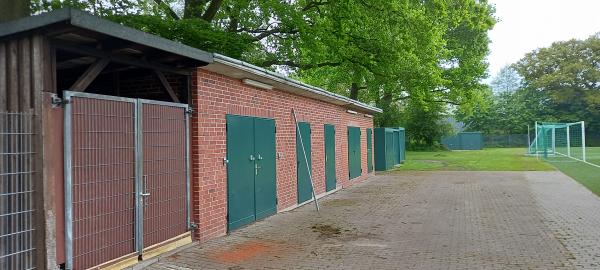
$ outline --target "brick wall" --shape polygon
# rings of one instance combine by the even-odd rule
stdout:
[[[360,114],[355,115],[347,113],[345,108],[328,103],[275,90],[264,90],[245,85],[239,80],[200,69],[192,77],[192,93],[194,114],[191,125],[192,133],[192,204],[193,222],[199,225],[195,238],[204,241],[226,233],[227,223],[227,183],[226,168],[223,164],[223,159],[226,155],[226,114],[244,115],[271,118],[275,119],[277,129],[276,138],[276,149],[282,156],[277,161],[277,194],[279,211],[297,205],[296,174],[296,131],[291,111],[294,107],[299,121],[309,122],[311,127],[313,175],[316,193],[325,193],[324,124],[334,124],[336,131],[336,174],[338,187],[346,187],[360,181],[368,176],[367,171],[366,128],[372,128],[372,119]],[[347,126],[356,126],[361,128],[362,175],[349,181],[348,163]]]

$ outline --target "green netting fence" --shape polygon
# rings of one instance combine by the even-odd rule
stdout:
[[[528,147],[528,134],[484,134],[484,143],[486,148],[524,148]]]

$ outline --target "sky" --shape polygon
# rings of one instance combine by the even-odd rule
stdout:
[[[491,44],[488,59],[490,76],[493,77],[502,67],[514,63],[520,59],[527,53],[537,48],[550,46],[553,42],[572,39],[585,39],[597,32],[600,32],[600,0],[490,0],[489,2],[496,6],[496,17],[500,20],[490,32]]]

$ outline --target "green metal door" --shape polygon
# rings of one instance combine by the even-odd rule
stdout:
[[[393,133],[393,142],[392,140],[394,152],[393,156],[394,164],[395,165],[396,165],[400,163],[399,154],[400,156],[399,141],[399,131],[395,130]]]
[[[403,129],[399,129],[399,160],[401,164],[405,159],[406,149],[406,137],[405,130]]]
[[[228,218],[228,230],[232,230],[255,221],[255,209],[254,178],[254,152],[254,118],[242,116],[226,115],[227,129],[227,158],[228,162],[227,166]]]
[[[324,128],[325,136],[324,134],[325,140],[325,169],[326,187],[326,191],[330,191],[336,189],[336,181],[335,158],[335,128],[333,125],[325,124]]]
[[[385,157],[386,161],[386,170],[393,168],[395,159],[394,156],[395,154],[393,141],[394,139],[394,132],[392,131],[387,131],[386,129],[385,136],[385,146],[386,152]]]
[[[373,171],[372,156],[372,128],[371,130],[370,128],[366,130],[367,134],[367,165],[368,171],[369,173]]]
[[[255,213],[256,219],[261,219],[276,213],[277,209],[276,184],[276,154],[275,131],[275,121],[272,119],[254,118],[254,139],[255,157],[256,157],[254,170],[255,180],[254,178],[255,196]]]
[[[312,199],[312,186],[310,181],[309,170],[312,170],[311,151],[311,133],[310,124],[305,122],[298,122],[297,134],[296,139],[296,146],[297,172],[297,186],[298,204]],[[306,154],[306,162],[300,139],[301,134],[304,146],[304,150]],[[308,162],[308,166],[307,168],[307,160]]]
[[[349,171],[349,178],[352,179],[357,177],[361,175],[362,171],[361,170],[361,162],[360,154],[361,156],[360,143],[360,128],[356,127],[348,127],[348,149]]]

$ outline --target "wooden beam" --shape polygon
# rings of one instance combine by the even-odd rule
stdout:
[[[32,142],[35,153],[32,163],[32,170],[37,172],[33,174],[34,205],[37,212],[34,216],[34,245],[36,246],[37,254],[36,259],[37,263],[36,268],[41,269],[45,269],[57,264],[53,256],[46,257],[46,254],[54,254],[54,248],[56,240],[54,237],[54,231],[56,224],[55,220],[57,211],[55,208],[54,185],[60,184],[49,176],[48,170],[60,170],[52,160],[47,158],[45,154],[48,144],[44,144],[44,140],[48,135],[44,130],[43,122],[49,127],[54,126],[50,123],[42,121],[42,118],[49,116],[43,113],[43,92],[49,84],[48,68],[50,59],[45,56],[48,44],[43,36],[36,34],[31,37],[31,59],[32,81],[31,85],[33,93],[31,103],[33,107],[34,119],[33,124],[34,134]],[[50,149],[60,149],[61,145],[56,147]]]
[[[166,78],[162,72],[158,70],[154,70],[159,79],[167,92],[171,98],[174,102],[179,103],[180,101],[179,99],[176,95]]]
[[[26,112],[33,107],[31,103],[32,96],[31,85],[32,80],[31,75],[32,75],[31,64],[31,49],[29,37],[23,37],[19,42],[19,59],[18,63],[19,73],[19,93],[20,91],[19,107],[21,112]]]
[[[69,89],[70,91],[84,92],[87,88],[100,73],[105,67],[109,64],[110,60],[109,58],[102,58],[97,61],[88,67],[88,68],[77,80]]]
[[[7,99],[7,106],[8,112],[18,112],[19,102],[19,89],[18,58],[18,44],[17,40],[10,40],[6,49],[7,63],[7,84],[8,88]]]
[[[119,63],[138,67],[142,68],[158,70],[164,72],[173,73],[183,75],[191,75],[191,70],[176,68],[166,65],[150,61],[144,59],[124,56],[115,55],[109,52],[106,52],[85,46],[75,44],[71,44],[67,42],[55,40],[52,44],[58,49],[80,54],[94,56],[100,58],[110,58],[111,61]]]
[[[8,93],[7,78],[7,66],[6,62],[7,62],[6,52],[5,47],[6,49],[5,43],[1,42],[0,43],[0,112],[8,111],[7,110],[7,97]]]

